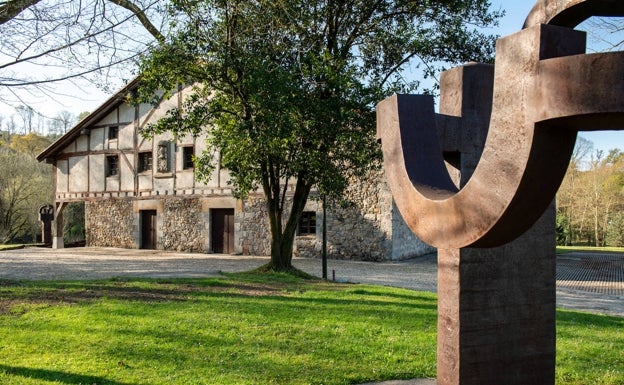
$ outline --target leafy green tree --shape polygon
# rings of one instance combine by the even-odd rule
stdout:
[[[608,246],[616,247],[620,247],[624,246],[624,213],[618,212],[611,217],[607,227],[606,244]]]
[[[208,151],[195,160],[199,177],[208,178],[216,156],[230,171],[236,194],[241,197],[261,188],[267,204],[271,234],[271,268],[278,270],[290,270],[293,244],[298,222],[313,186],[329,198],[341,196],[349,177],[362,175],[377,163],[379,152],[375,139],[374,105],[391,92],[414,90],[419,83],[405,81],[404,70],[411,68],[417,70],[412,77],[433,76],[444,64],[491,60],[495,38],[484,34],[476,28],[494,24],[501,14],[488,11],[490,4],[484,0],[424,1],[404,0],[228,0],[173,1],[170,11],[177,21],[175,32],[145,58],[140,71],[143,80],[138,99],[158,103],[154,95],[170,96],[179,85],[194,84],[194,90],[179,109],[170,110],[164,118],[147,130],[146,135],[170,131],[177,135],[208,133]],[[288,181],[295,188],[290,196]]]

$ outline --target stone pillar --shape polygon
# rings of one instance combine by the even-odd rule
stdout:
[[[52,232],[53,236],[52,243],[52,249],[60,249],[64,248],[63,233],[64,222],[63,221],[63,210],[65,207],[65,202],[61,202],[56,204],[55,217],[54,221],[52,223]]]

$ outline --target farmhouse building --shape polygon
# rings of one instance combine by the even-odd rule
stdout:
[[[156,107],[147,104],[135,105],[127,103],[127,97],[138,85],[136,80],[129,83],[39,155],[38,160],[53,164],[55,185],[55,220],[53,224],[53,247],[63,248],[63,210],[69,202],[84,202],[86,241],[87,246],[156,249],[216,253],[234,253],[265,255],[270,253],[270,237],[264,202],[260,193],[250,195],[246,200],[238,200],[232,194],[228,172],[217,164],[209,182],[203,183],[195,178],[192,157],[205,149],[205,138],[191,136],[175,137],[169,133],[147,138],[140,136],[141,129],[161,118],[167,110],[182,103],[188,89],[182,89]],[[347,191],[349,205],[327,207],[327,236],[329,257],[339,259],[385,260],[403,259],[428,253],[434,250],[418,240],[407,227],[393,203],[392,196],[384,180],[383,171],[371,177],[374,182],[354,182]],[[321,245],[322,204],[312,196],[306,206],[295,243],[295,256],[319,256]]]

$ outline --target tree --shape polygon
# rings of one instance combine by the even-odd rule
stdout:
[[[566,175],[558,191],[556,199],[557,203],[557,212],[559,233],[558,244],[563,245],[571,245],[573,241],[577,236],[576,230],[579,228],[575,225],[585,211],[579,208],[578,201],[578,197],[584,195],[582,192],[582,187],[579,181],[584,165],[583,163],[586,158],[593,150],[593,143],[585,138],[578,136]],[[559,227],[565,226],[564,229]]]
[[[0,68],[0,102],[12,104],[27,104],[22,100],[20,90],[30,93],[41,93],[52,97],[56,90],[49,85],[65,80],[84,78],[91,80],[108,79],[127,76],[127,67],[134,62],[138,54],[144,51],[150,41],[163,39],[161,25],[164,21],[161,10],[163,1],[153,0],[93,0],[71,1],[21,0],[0,1]],[[46,71],[39,70],[45,65]]]
[[[50,165],[40,163],[35,160],[34,155],[4,146],[0,146],[0,191],[0,243],[9,243],[18,240],[33,240],[40,231],[40,225],[38,221],[38,209],[41,205],[50,203],[53,198],[53,187],[52,174]],[[12,145],[19,136],[15,135],[12,138]],[[25,140],[30,142],[32,138]]]
[[[32,133],[35,125],[35,115],[36,115],[35,111],[31,106],[22,105],[15,107],[15,108],[22,121],[23,134],[27,134]]]
[[[473,28],[494,24],[500,13],[488,13],[489,2],[483,0],[425,1],[403,0],[210,0],[201,2],[175,1],[169,11],[179,16],[174,34],[163,44],[154,48],[141,65],[140,100],[158,102],[154,97],[162,89],[168,97],[181,84],[195,84],[194,89],[181,108],[169,111],[166,117],[147,130],[146,135],[169,131],[180,134],[207,132],[208,151],[195,159],[199,178],[208,178],[216,157],[220,156],[222,165],[230,170],[236,194],[241,197],[261,188],[267,205],[271,235],[271,269],[290,270],[294,237],[301,214],[314,186],[326,197],[339,197],[351,176],[361,176],[379,160],[379,150],[375,141],[374,104],[391,92],[415,89],[417,82],[406,82],[402,71],[412,63],[426,75],[433,75],[443,64],[491,60],[494,39]],[[289,196],[287,185],[291,180],[295,191]]]
[[[579,28],[581,30],[588,31],[588,39],[592,50],[601,51],[612,51],[621,50],[622,46],[624,46],[624,18],[598,17],[587,19]]]
[[[77,119],[75,115],[68,111],[64,110],[59,112],[56,116],[48,121],[48,133],[54,135],[61,135],[65,134],[72,125],[76,123]]]
[[[30,133],[25,135],[13,136],[10,142],[10,148],[16,151],[32,156],[33,158],[51,144],[51,140],[49,138],[38,135],[34,133]]]
[[[600,246],[616,242],[618,238],[613,234],[619,227],[618,213],[624,208],[624,153],[617,149],[610,150],[606,157],[601,150],[594,150],[590,142],[581,139],[577,144],[570,166],[557,196],[557,206],[558,235],[566,237],[557,240],[562,244],[570,244],[581,243]],[[581,165],[581,158],[590,158],[586,165]],[[566,225],[566,229],[560,228]]]

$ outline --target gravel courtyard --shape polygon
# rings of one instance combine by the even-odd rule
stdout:
[[[91,279],[118,277],[201,277],[215,276],[222,272],[235,272],[249,270],[260,266],[268,261],[267,257],[167,252],[163,251],[88,247],[55,250],[47,248],[27,248],[0,252],[0,279],[17,280],[46,280]],[[597,313],[624,316],[624,255],[609,253],[576,253],[560,254],[557,261],[557,306]],[[328,276],[339,281],[394,286],[417,290],[435,292],[437,288],[437,276],[436,255],[431,255],[403,262],[372,262],[328,260]],[[317,276],[321,275],[321,259],[310,259],[294,258],[293,263],[297,268]]]

